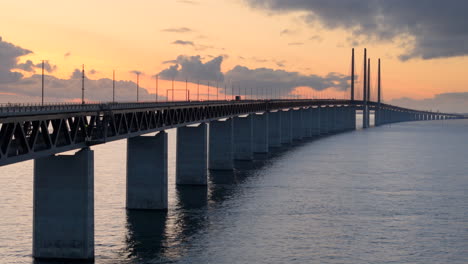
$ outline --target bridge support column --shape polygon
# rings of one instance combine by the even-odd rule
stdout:
[[[346,130],[346,116],[345,109],[342,105],[341,107],[336,108],[335,119],[336,117],[335,125],[336,123],[336,131],[338,132],[342,132]]]
[[[268,135],[269,127],[269,116],[266,112],[262,114],[254,114],[253,117],[253,152],[256,153],[268,153],[269,149],[269,133]]]
[[[350,114],[350,129],[352,130],[356,130],[356,108],[355,106],[351,106],[350,108],[349,106]]]
[[[299,110],[289,110],[293,112],[291,113],[292,117],[292,139],[295,140],[302,140],[304,132],[303,129],[303,114],[302,109],[297,109]]]
[[[328,131],[329,126],[328,123],[330,122],[329,117],[329,113],[330,109],[327,105],[326,107],[320,107],[320,112],[319,110],[320,116],[320,133],[321,135],[325,135],[329,133],[329,129]]]
[[[177,131],[176,170],[176,185],[207,185],[207,123],[203,123],[198,126],[194,127],[187,126],[178,128]]]
[[[33,254],[34,258],[55,259],[94,259],[94,158],[93,151],[88,148],[84,148],[73,155],[61,155],[39,158],[34,161],[34,193],[33,234]]]
[[[281,143],[284,144],[291,144],[292,142],[292,111],[294,110],[289,110],[287,111],[280,111],[281,115]]]
[[[253,119],[252,115],[245,117],[234,117],[234,158],[237,160],[253,160]]]
[[[368,124],[369,116],[369,112],[370,112],[368,108],[367,104],[364,104],[363,109],[363,127],[364,129],[369,127],[369,122]]]
[[[209,127],[209,169],[214,170],[232,170],[234,167],[233,158],[234,160],[234,153],[233,144],[234,138],[233,133],[234,123],[232,118],[224,121],[214,121],[210,122]]]
[[[166,210],[168,206],[167,197],[168,199],[168,185],[167,180],[168,176],[167,167],[167,134],[164,130],[153,136],[140,136],[127,139],[127,182],[126,205],[126,209],[153,210]]]
[[[328,127],[327,129],[328,133],[334,133],[335,131],[335,111],[336,107],[329,107],[327,113],[328,120],[327,123]]]
[[[302,109],[302,113],[303,133],[303,137],[306,138],[311,138],[313,135],[313,108],[309,108],[307,109]]]
[[[307,121],[310,122],[312,125],[312,136],[320,136],[321,132],[321,107],[317,107],[319,108],[312,108],[310,109],[312,113],[311,115],[311,119]]]
[[[376,107],[374,113],[374,126],[376,126],[376,127],[381,125],[381,111],[379,107]]]
[[[268,127],[269,147],[272,148],[281,147],[281,132],[282,128],[281,123],[281,113],[282,112],[279,111],[275,112],[269,112],[268,115],[269,116]]]

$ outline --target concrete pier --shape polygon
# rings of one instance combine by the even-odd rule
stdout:
[[[310,108],[312,112],[311,118],[312,119],[308,121],[311,122],[312,126],[312,136],[320,136],[321,132],[321,107],[316,107],[318,108]]]
[[[305,109],[302,109],[302,115],[303,133],[303,138],[311,138],[313,135],[313,108],[309,108]]]
[[[207,123],[203,123],[197,126],[191,126],[181,127],[177,129],[176,172],[176,185],[207,185]]]
[[[303,138],[304,133],[303,126],[303,113],[302,109],[297,109],[299,110],[290,110],[292,111],[291,116],[292,114],[292,139],[295,140],[302,140]]]
[[[268,128],[269,146],[270,148],[274,148],[281,147],[281,136],[282,138],[281,131],[281,113],[282,112],[279,111],[275,112],[269,112],[268,114],[269,118],[268,123]]]
[[[252,115],[244,117],[235,117],[234,120],[234,159],[239,160],[253,160],[253,119]]]
[[[335,107],[330,107],[330,106],[325,109],[327,109],[325,118],[326,118],[327,135],[328,134],[333,134],[334,132],[335,120],[334,115],[334,111]]]
[[[281,115],[281,143],[286,145],[292,143],[292,110],[287,110],[289,111],[280,111]]]
[[[94,158],[93,151],[88,148],[84,148],[73,155],[61,155],[39,158],[34,161],[34,191],[33,234],[33,257],[43,259],[78,259],[87,260],[94,259]]]
[[[268,153],[269,149],[269,127],[268,125],[269,121],[269,117],[268,113],[264,113],[262,114],[255,114],[251,117],[253,117],[253,152],[256,153]]]
[[[328,123],[330,122],[329,117],[330,108],[327,106],[325,107],[320,107],[320,133],[321,135],[325,135],[329,133],[329,129],[328,131],[329,126]]]
[[[209,169],[214,170],[232,170],[234,167],[234,144],[233,146],[234,138],[233,134],[234,128],[234,122],[232,118],[222,121],[219,120],[210,122],[209,128]]]
[[[167,180],[168,176],[167,165],[167,149],[168,147],[167,134],[164,130],[153,136],[140,136],[127,139],[127,178],[126,209],[154,210],[166,210],[168,207],[168,184]]]

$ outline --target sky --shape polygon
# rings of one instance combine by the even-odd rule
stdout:
[[[45,102],[81,101],[81,67],[85,64],[85,101],[112,101],[112,77],[115,70],[115,96],[118,101],[136,101],[136,73],[139,74],[139,100],[160,100],[173,99],[170,89],[174,87],[174,100],[186,99],[185,86],[190,90],[190,99],[225,99],[237,93],[255,99],[274,95],[286,98],[349,97],[351,65],[351,49],[356,48],[357,98],[362,97],[362,49],[367,48],[372,66],[371,87],[376,88],[376,62],[379,57],[382,62],[382,88],[385,102],[426,110],[468,112],[468,22],[465,18],[468,2],[460,0],[392,0],[287,0],[132,0],[69,1],[53,0],[18,0],[0,2],[0,103],[17,102],[39,102],[41,92],[41,61],[46,60]]]

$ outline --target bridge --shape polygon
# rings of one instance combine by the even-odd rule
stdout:
[[[276,148],[289,146],[295,141],[355,130],[357,113],[361,114],[363,129],[370,127],[371,112],[373,112],[375,126],[410,121],[439,120],[468,118],[458,114],[414,110],[386,104],[381,102],[380,65],[379,61],[377,102],[370,101],[370,70],[364,62],[363,100],[354,100],[354,53],[353,49],[350,99],[287,100],[283,99],[163,102],[144,102],[80,104],[24,105],[0,105],[0,166],[34,159],[33,244],[33,254],[34,258],[57,259],[94,259],[94,154],[90,147],[113,141],[127,139],[127,170],[126,209],[131,210],[168,210],[168,183],[167,158],[168,138],[166,130],[177,128],[176,161],[176,185],[207,185],[208,170],[235,170],[234,160],[254,160],[254,153],[268,153]],[[72,155],[57,155],[72,150],[80,150]]]
[[[207,170],[234,170],[234,160],[254,160],[254,153],[267,153],[273,149],[290,145],[294,141],[348,131],[356,129],[356,112],[363,112],[363,128],[369,127],[369,113],[374,112],[375,126],[408,121],[437,120],[466,118],[462,115],[412,110],[382,103],[350,100],[278,100],[172,102],[160,103],[115,103],[79,105],[75,104],[24,106],[13,105],[0,107],[0,166],[27,160],[34,159],[33,256],[37,258],[82,259],[94,259],[94,160],[92,146],[116,140],[127,139],[127,191],[126,208],[142,210],[166,210],[168,206],[167,165],[167,129],[177,128],[176,171],[176,184],[181,185],[207,185]],[[79,149],[74,155],[55,155],[62,152]],[[154,132],[156,136],[142,136]]]

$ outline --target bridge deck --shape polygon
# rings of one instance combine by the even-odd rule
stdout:
[[[336,100],[325,100],[256,100],[232,101],[161,102],[84,104],[29,105],[8,105],[0,107],[0,166],[93,145],[187,125],[260,112],[275,111],[283,109],[317,107],[353,107],[357,110],[363,107],[364,101]],[[457,115],[419,111],[373,102],[368,102],[367,107],[375,109],[378,105],[380,109],[385,109],[398,112],[456,117],[462,117]]]

